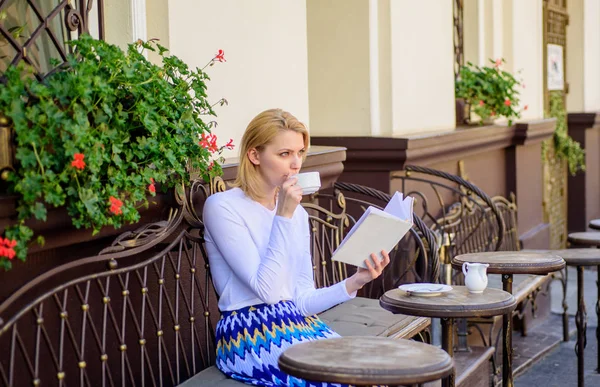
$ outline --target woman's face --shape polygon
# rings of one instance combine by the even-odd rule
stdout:
[[[263,180],[268,186],[273,187],[279,186],[291,176],[297,174],[301,169],[304,154],[306,151],[302,134],[291,130],[284,130],[279,133],[270,143],[266,145],[262,151],[258,151],[255,149],[249,151],[249,155],[250,159],[254,164],[259,166],[258,170]]]

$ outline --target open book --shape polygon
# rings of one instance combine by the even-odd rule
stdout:
[[[413,197],[404,198],[402,193],[396,192],[383,211],[374,207],[370,206],[352,228],[333,254],[332,260],[366,268],[364,261],[369,258],[371,253],[375,253],[382,260],[381,250],[391,251],[413,225]]]

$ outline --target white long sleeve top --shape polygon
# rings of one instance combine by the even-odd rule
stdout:
[[[214,285],[220,297],[218,305],[221,311],[230,311],[262,303],[273,304],[283,300],[292,300],[303,315],[307,316],[319,313],[349,299],[355,297],[356,293],[348,294],[344,280],[327,288],[315,289],[310,249],[310,239],[308,215],[302,206],[298,206],[291,219],[275,215],[277,210],[270,210],[247,196],[241,189],[235,188],[225,192],[213,194],[206,201],[203,212],[206,246]]]

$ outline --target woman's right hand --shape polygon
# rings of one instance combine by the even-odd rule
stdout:
[[[277,215],[282,216],[288,218],[292,218],[297,206],[301,202],[302,196],[302,188],[296,185],[297,181],[297,178],[291,177],[284,182],[281,187],[278,194]]]

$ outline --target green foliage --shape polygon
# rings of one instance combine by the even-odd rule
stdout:
[[[520,112],[515,109],[519,103],[519,93],[516,87],[520,82],[510,73],[501,69],[501,65],[505,60],[500,60],[494,61],[490,59],[494,66],[477,66],[470,62],[466,65],[461,67],[458,78],[455,84],[455,97],[464,99],[470,106],[473,112],[483,119],[480,124],[487,118],[507,117],[509,126],[513,120],[520,117]]]
[[[147,197],[155,195],[155,182],[165,191],[174,186],[181,186],[189,181],[189,170],[198,171],[205,180],[222,172],[219,164],[222,147],[216,147],[216,136],[209,134],[213,122],[206,124],[201,116],[215,114],[207,99],[206,87],[207,75],[202,69],[191,70],[178,57],[165,55],[167,49],[154,42],[138,42],[129,46],[127,52],[105,42],[84,35],[74,43],[76,53],[68,57],[68,66],[48,76],[41,82],[32,77],[32,71],[23,64],[9,68],[4,75],[5,85],[0,88],[0,111],[12,120],[15,134],[17,167],[15,172],[10,174],[9,182],[11,190],[18,195],[18,222],[4,231],[6,238],[18,241],[14,251],[19,259],[26,260],[27,244],[33,237],[33,231],[23,223],[32,218],[45,221],[49,207],[65,206],[75,226],[89,228],[96,234],[105,226],[119,227],[126,223],[136,222],[141,218],[138,209],[149,204]],[[162,59],[162,67],[151,63],[139,52],[143,49],[159,52]],[[0,255],[0,267],[10,269],[10,260]]]
[[[556,128],[553,137],[556,155],[561,160],[566,160],[568,165],[570,174],[574,175],[579,171],[585,171],[585,151],[581,148],[580,144],[568,135],[567,116],[564,104],[562,92],[550,92],[549,110],[547,116],[556,118]],[[543,152],[547,151],[544,147]]]

